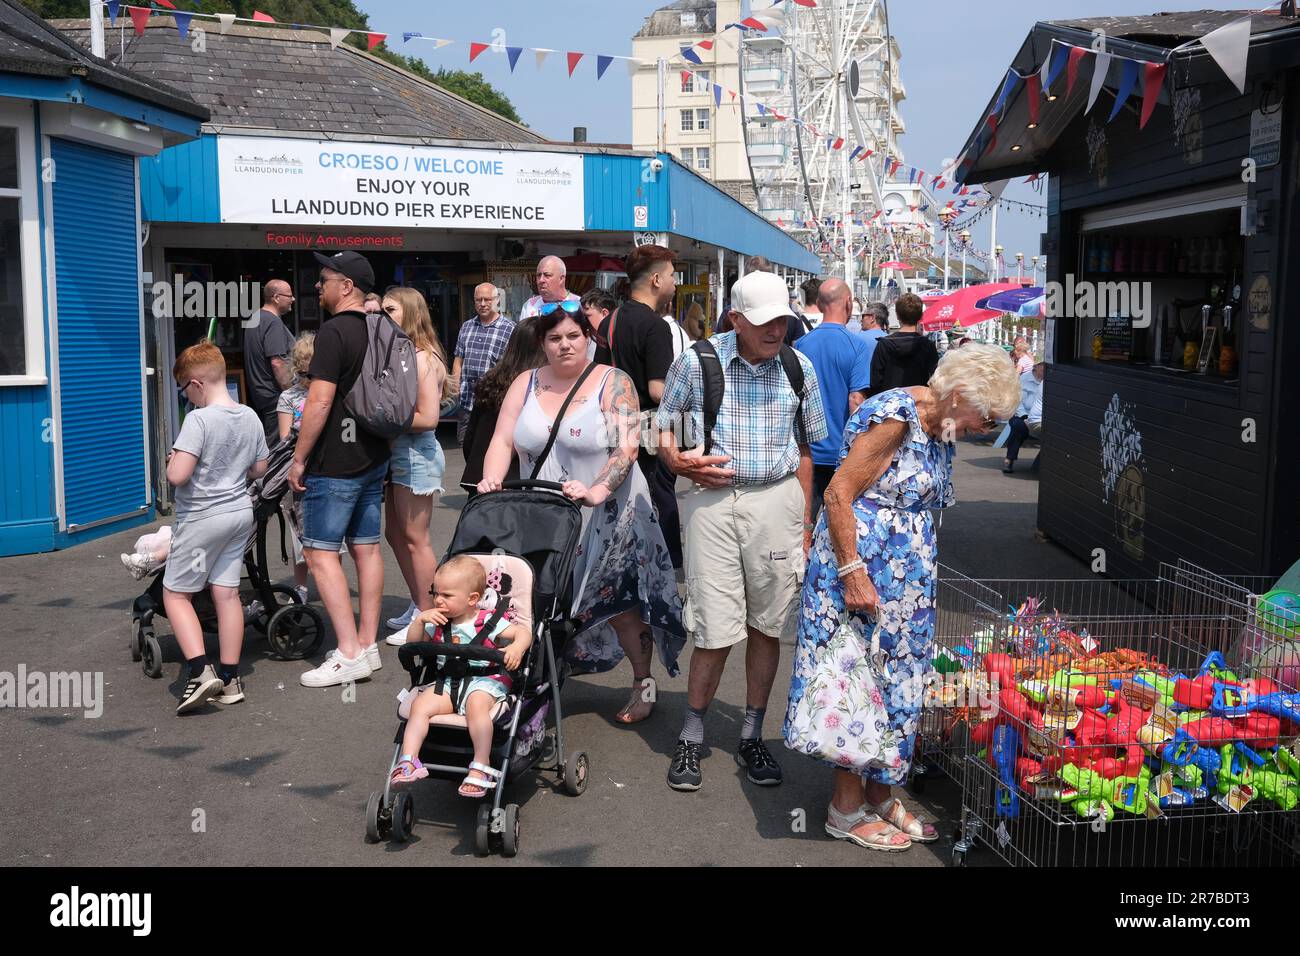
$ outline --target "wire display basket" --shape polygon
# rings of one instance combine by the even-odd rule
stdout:
[[[940,609],[935,662],[951,655],[959,668],[957,684],[986,682],[980,709],[932,708],[923,719],[922,758],[961,783],[963,810],[952,857],[960,864],[978,843],[1012,866],[1294,865],[1300,862],[1300,700],[1285,648],[1292,635],[1261,623],[1257,596],[1270,586],[1263,578],[1228,578],[1182,563],[1161,566],[1159,578],[1132,580],[954,580],[936,596],[957,603],[950,615]]]

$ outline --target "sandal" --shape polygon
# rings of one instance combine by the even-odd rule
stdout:
[[[428,771],[417,758],[403,757],[394,768],[390,780],[391,785],[396,787],[409,785],[421,779],[428,777]]]
[[[483,777],[475,777],[467,774],[457,790],[460,795],[472,799],[480,799],[486,796],[488,792],[496,788],[498,780],[502,773],[487,765],[477,762],[470,762],[469,767],[471,772],[476,771],[482,773]]]
[[[616,719],[620,724],[629,725],[640,722],[648,718],[652,714],[657,694],[657,685],[653,677],[647,677],[641,680],[634,681],[630,698],[624,708],[618,712]],[[639,716],[633,716],[632,710],[637,704],[649,703],[649,709]]]
[[[867,813],[865,807],[860,807],[853,812],[847,814],[840,811],[831,803],[828,808],[828,814],[825,829],[827,834],[837,839],[846,839],[858,846],[883,852],[901,852],[911,848],[912,842],[908,836],[876,815]],[[870,824],[883,824],[883,828],[869,834],[859,834],[852,831],[863,823]],[[899,836],[904,837],[904,842],[896,842]]]
[[[939,834],[933,825],[922,821],[907,811],[899,798],[893,797],[872,808],[873,812],[902,832],[909,836],[913,842],[924,843],[931,843],[938,840]]]

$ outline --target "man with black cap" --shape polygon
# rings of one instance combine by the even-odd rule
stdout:
[[[362,370],[368,343],[365,296],[374,286],[374,273],[368,261],[357,252],[343,251],[330,256],[314,253],[322,268],[317,286],[321,307],[332,315],[316,335],[314,355],[307,374],[311,378],[288,482],[302,494],[303,551],[339,643],[322,665],[300,676],[303,686],[324,687],[365,679],[381,666],[376,642],[383,588],[383,558],[380,550],[383,482],[389,459],[389,442],[364,430],[344,410],[344,400]],[[339,554],[345,540],[356,564],[360,604],[359,624],[354,618],[349,588]]]

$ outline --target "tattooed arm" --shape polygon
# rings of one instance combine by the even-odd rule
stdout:
[[[624,481],[637,461],[640,437],[639,433],[640,419],[638,398],[631,380],[624,372],[616,369],[612,372],[608,385],[602,396],[602,409],[613,448],[609,459],[588,490],[585,503],[594,506],[606,500]]]

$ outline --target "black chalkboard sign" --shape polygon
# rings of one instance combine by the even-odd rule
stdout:
[[[1133,331],[1130,317],[1110,315],[1104,319],[1101,331],[1102,343],[1100,358],[1104,360],[1117,360],[1128,361],[1131,355],[1133,340]]]

